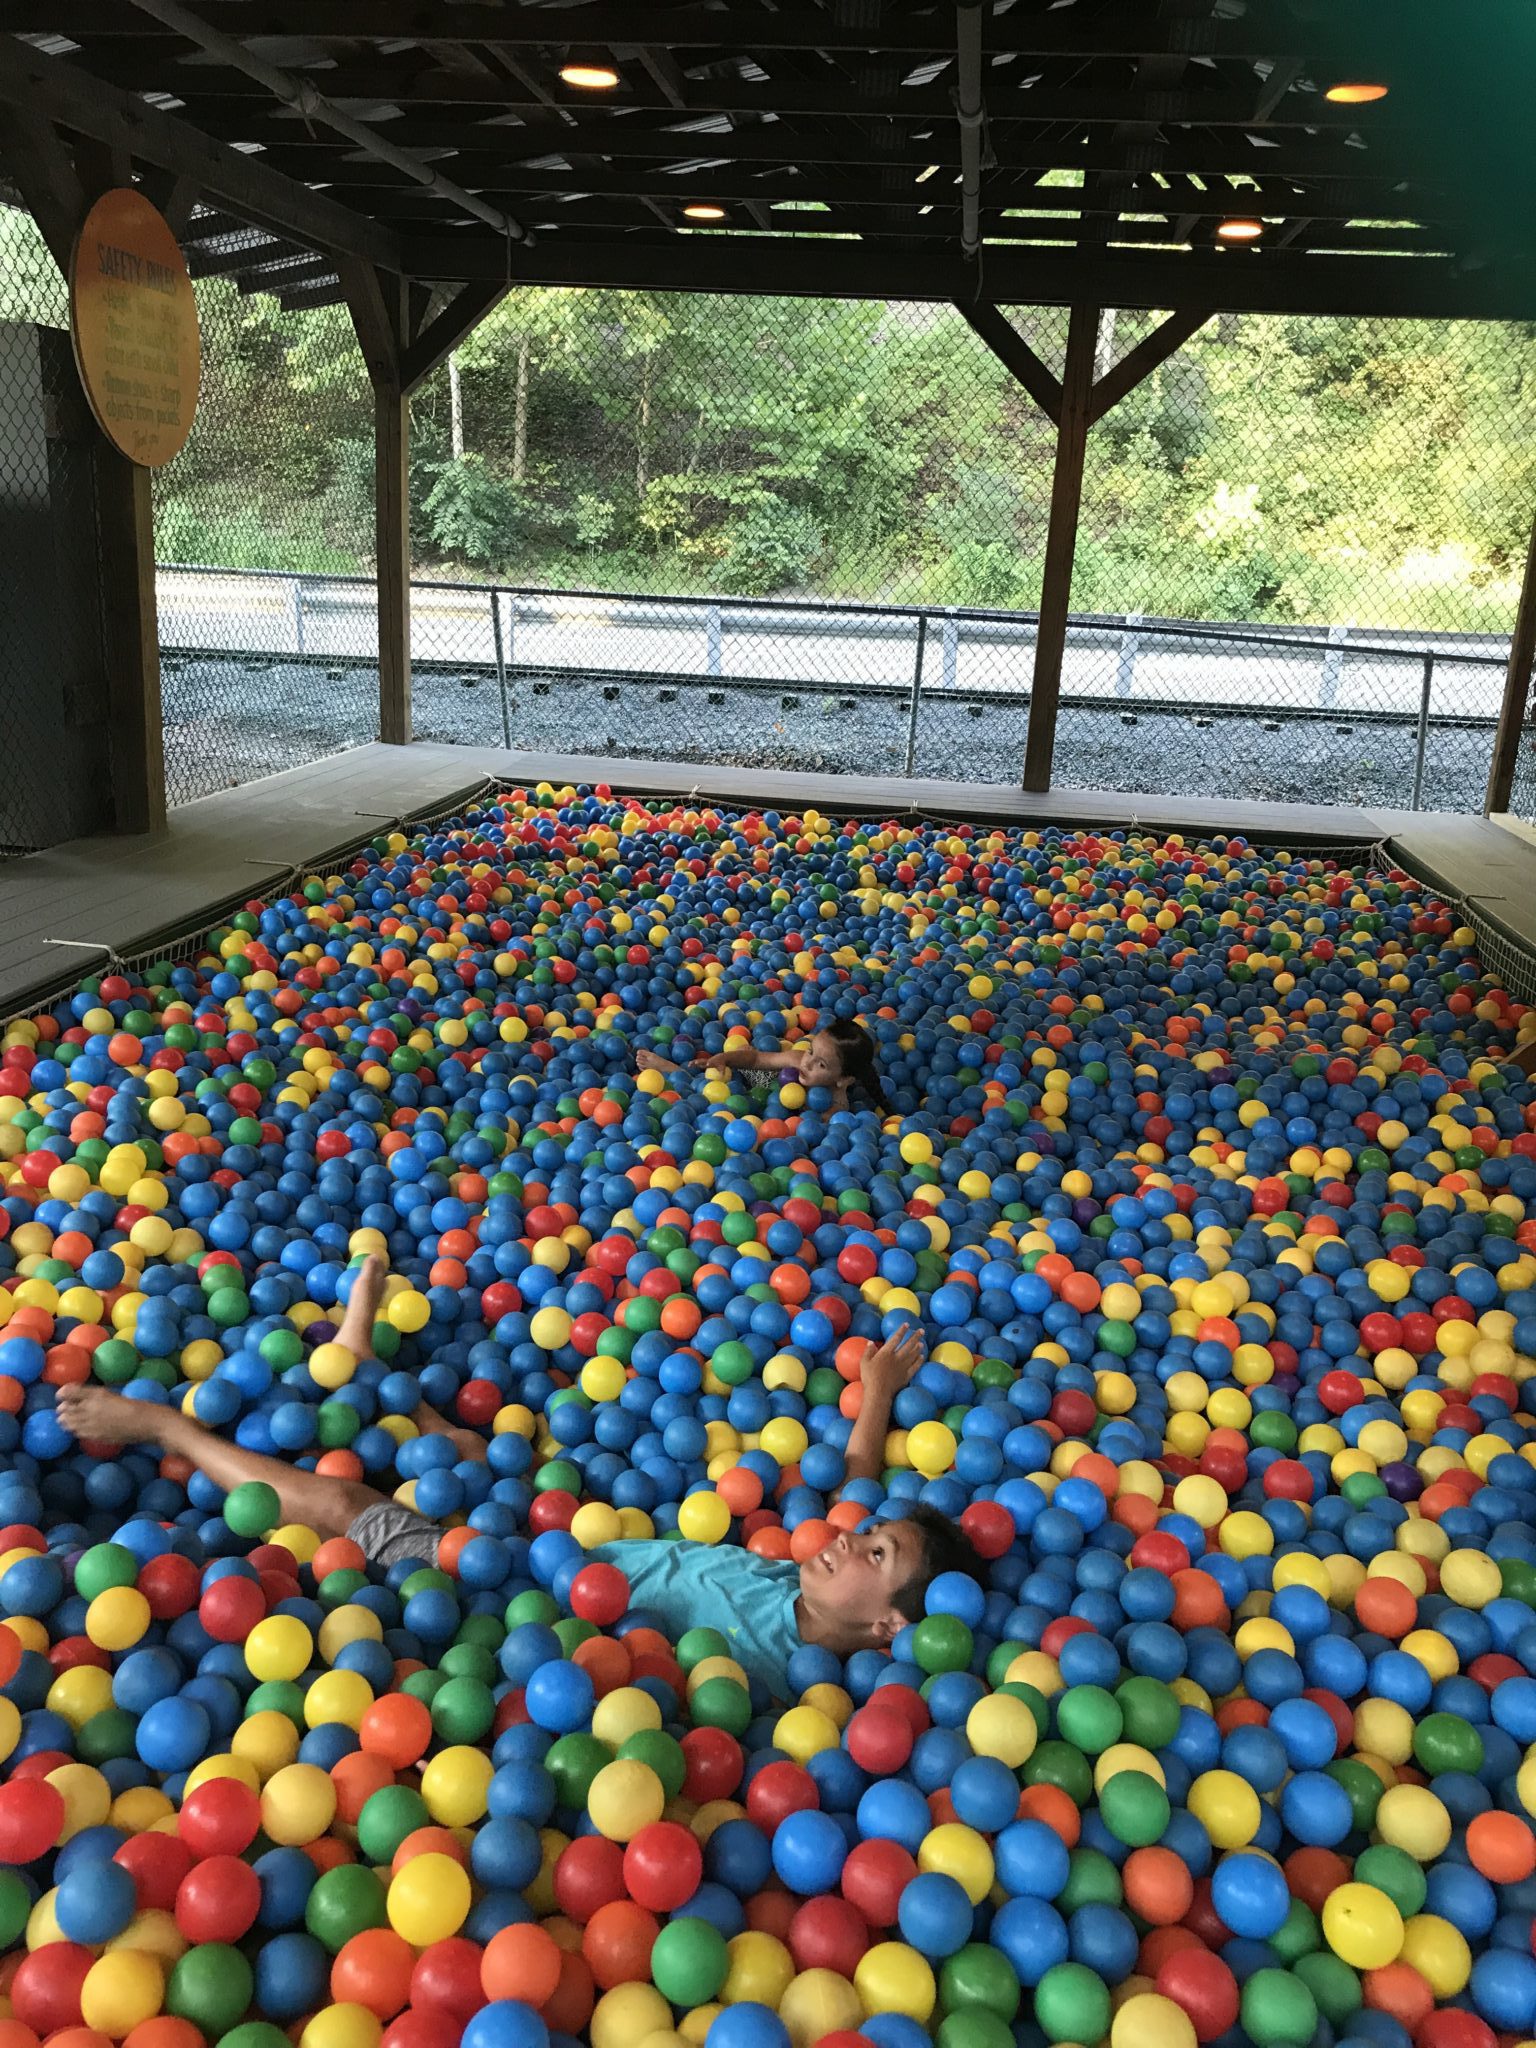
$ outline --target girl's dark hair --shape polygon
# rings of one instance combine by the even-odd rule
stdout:
[[[873,1041],[856,1020],[849,1018],[836,1018],[820,1027],[838,1048],[843,1075],[852,1088],[859,1090],[884,1114],[889,1108],[879,1073]]]
[[[911,1623],[923,1619],[926,1591],[933,1580],[945,1572],[959,1572],[974,1578],[985,1588],[986,1578],[980,1558],[964,1532],[953,1521],[926,1503],[915,1503],[905,1516],[922,1532],[924,1546],[922,1562],[894,1596],[894,1605]]]

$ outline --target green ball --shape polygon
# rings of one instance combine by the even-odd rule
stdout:
[[[974,1641],[971,1630],[959,1617],[948,1614],[927,1615],[914,1629],[912,1643],[913,1661],[930,1676],[968,1669],[974,1650]]]
[[[681,1794],[687,1774],[687,1760],[680,1744],[674,1737],[659,1729],[639,1730],[623,1742],[616,1753],[619,1759],[640,1761],[653,1770],[661,1782],[667,1799],[674,1799]]]
[[[494,1683],[497,1675],[496,1659],[490,1647],[464,1634],[461,1630],[459,1639],[447,1649],[439,1660],[438,1668],[450,1679],[471,1678],[489,1687]],[[491,1620],[495,1630],[498,1647],[502,1632],[493,1617],[471,1617],[472,1620]]]
[[[529,1623],[551,1624],[560,1617],[560,1609],[550,1594],[538,1589],[531,1589],[516,1596],[508,1603],[503,1619],[507,1632]]]
[[[1295,1973],[1312,1994],[1323,2017],[1339,2032],[1347,2031],[1345,2024],[1363,2004],[1363,1993],[1357,1973],[1336,1956],[1321,1950],[1301,1956],[1294,1966]]]
[[[1034,1994],[1036,2021],[1049,2042],[1096,2044],[1108,2033],[1111,2019],[1111,1999],[1108,1987],[1097,1974],[1080,1964],[1070,1962],[1053,1965],[1039,1981]]]
[[[984,2009],[1010,2024],[1020,2010],[1021,1990],[1018,1976],[1008,1957],[990,1944],[970,1943],[943,1961],[939,1982],[940,1999],[946,2013],[962,2009]]]
[[[494,1717],[496,1703],[490,1687],[477,1677],[461,1676],[449,1678],[431,1702],[433,1728],[437,1736],[449,1744],[475,1744],[488,1733]]]
[[[1321,1949],[1322,1936],[1316,1915],[1304,1901],[1293,1897],[1288,1908],[1285,1921],[1277,1932],[1269,1937],[1269,1943],[1282,1963],[1291,1967],[1300,1959]]]
[[[440,1670],[422,1670],[409,1674],[403,1681],[400,1689],[430,1706],[437,1694],[449,1682]]]
[[[305,1928],[334,1955],[357,1933],[388,1925],[385,1886],[372,1870],[360,1864],[346,1864],[322,1873],[309,1893],[305,1911]]]
[[[105,1708],[86,1720],[76,1733],[75,1747],[79,1760],[97,1767],[111,1760],[135,1757],[137,1717],[122,1708]]]
[[[1374,1825],[1375,1814],[1385,1789],[1380,1777],[1368,1766],[1355,1759],[1342,1758],[1325,1765],[1325,1772],[1343,1787],[1350,1800],[1353,1826],[1357,1832],[1368,1833]]]
[[[710,1923],[700,1918],[684,1917],[670,1920],[658,1933],[651,1953],[650,1974],[655,1987],[672,2005],[687,2009],[711,2002],[724,1984],[730,1963],[725,1937]]]
[[[1241,1988],[1240,2024],[1256,2048],[1308,2048],[1318,2025],[1318,2003],[1305,1981],[1298,1975],[1282,1969],[1266,1968],[1256,1971]]]
[[[259,1538],[279,1525],[281,1511],[279,1496],[273,1487],[261,1481],[248,1481],[236,1486],[228,1495],[224,1504],[223,1517],[227,1525],[235,1534],[249,1538]]]
[[[1133,1770],[1120,1771],[1103,1786],[1099,1800],[1100,1815],[1107,1829],[1119,1841],[1132,1848],[1149,1846],[1159,1841],[1168,1827],[1171,1809],[1166,1790],[1149,1774]]]
[[[1013,2029],[995,2013],[984,2007],[961,2007],[943,2018],[934,2036],[935,2048],[1014,2048]]]
[[[286,1714],[303,1735],[307,1730],[304,1711],[304,1690],[295,1680],[274,1680],[261,1683],[247,1696],[242,1717],[248,1719],[262,1711],[277,1711]]]
[[[1123,1888],[1119,1872],[1114,1863],[1101,1851],[1079,1847],[1070,1851],[1067,1883],[1055,1903],[1059,1912],[1067,1916],[1085,1904],[1104,1904],[1117,1907],[1123,1902]]]
[[[1057,1731],[1061,1739],[1086,1755],[1097,1756],[1121,1739],[1124,1725],[1122,1710],[1113,1695],[1098,1685],[1081,1684],[1057,1694],[1055,1702]]]
[[[401,1843],[415,1830],[432,1824],[430,1813],[420,1793],[407,1786],[387,1785],[372,1793],[364,1803],[358,1815],[357,1828],[359,1846],[370,1863],[381,1866],[390,1864]],[[351,1866],[336,1866],[341,1870]]]
[[[544,1757],[544,1768],[554,1781],[557,1804],[579,1810],[584,1808],[591,1785],[596,1776],[614,1757],[606,1743],[588,1733],[577,1732],[558,1738]]]
[[[1416,1762],[1432,1778],[1447,1772],[1465,1773],[1474,1776],[1481,1770],[1484,1759],[1484,1744],[1475,1726],[1458,1715],[1435,1711],[1419,1721],[1414,1732],[1413,1749]]]
[[[1182,1709],[1179,1702],[1169,1686],[1151,1677],[1133,1676],[1117,1687],[1114,1695],[1124,1718],[1124,1739],[1155,1752],[1171,1744],[1179,1729]]]
[[[1427,1896],[1427,1878],[1421,1865],[1404,1851],[1388,1844],[1376,1844],[1363,1851],[1356,1861],[1353,1875],[1357,1881],[1374,1887],[1387,1895],[1406,1921],[1423,1911]]]
[[[74,1573],[74,1590],[81,1598],[89,1602],[108,1589],[136,1585],[139,1562],[132,1551],[115,1543],[101,1543],[88,1549],[78,1558]]]
[[[731,1657],[732,1651],[729,1642],[721,1632],[713,1628],[701,1627],[690,1628],[679,1639],[677,1645],[677,1660],[685,1674],[691,1672],[697,1664],[713,1657]]]
[[[271,2023],[257,2021],[248,2021],[234,2028],[220,2038],[216,2048],[293,2048],[288,2036]]]
[[[239,2021],[250,2006],[254,1987],[251,1966],[239,1950],[226,1944],[208,1943],[191,1947],[173,1964],[167,1984],[164,2010],[172,2016],[188,2020],[210,2039],[228,2032]]]
[[[341,1567],[326,1574],[317,1587],[317,1596],[322,1607],[329,1613],[349,1604],[368,1582],[365,1572],[353,1568]]]
[[[695,1727],[710,1726],[721,1728],[736,1737],[744,1735],[752,1719],[751,1703],[746,1689],[731,1678],[715,1677],[707,1680],[695,1690],[689,1705],[692,1722]]]
[[[1080,1750],[1060,1741],[1045,1741],[1040,1743],[1025,1764],[1023,1773],[1026,1786],[1049,1784],[1064,1790],[1080,1808],[1086,1806],[1093,1792],[1093,1774],[1091,1766]]]
[[[21,1878],[14,1870],[0,1868],[0,1949],[9,1949],[18,1939],[24,1930],[31,1911],[32,1901],[31,1896]]]

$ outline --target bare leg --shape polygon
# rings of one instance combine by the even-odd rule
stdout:
[[[359,1270],[335,1341],[351,1351],[358,1360],[371,1355],[373,1329],[387,1276],[386,1264],[376,1255],[369,1255]]]
[[[129,1398],[90,1382],[61,1388],[56,1405],[57,1417],[82,1443],[155,1445],[173,1456],[184,1458],[226,1492],[246,1482],[270,1484],[279,1497],[281,1519],[306,1526],[321,1536],[344,1535],[359,1512],[386,1499],[382,1493],[359,1482],[308,1472],[226,1441],[173,1407]]]

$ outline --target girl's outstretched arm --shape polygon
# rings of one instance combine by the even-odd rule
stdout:
[[[907,1386],[923,1361],[923,1342],[920,1330],[906,1323],[877,1347],[872,1344],[861,1366],[862,1403],[845,1455],[846,1481],[879,1477],[884,1464],[884,1448],[895,1396]]]

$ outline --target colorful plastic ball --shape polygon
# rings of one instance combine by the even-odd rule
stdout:
[[[926,2027],[937,2001],[937,1983],[928,1960],[905,1943],[887,1941],[873,1946],[860,1960],[853,1980],[866,2014],[899,2013]]]
[[[390,1925],[406,1940],[420,1949],[457,1933],[468,1915],[472,1899],[469,1875],[457,1858],[439,1853],[428,1853],[411,1857],[394,1873],[388,1888],[386,1907]]]
[[[1110,2031],[1111,2005],[1109,1988],[1097,1974],[1077,1962],[1062,1962],[1048,1969],[1034,1988],[1035,2020],[1049,2043],[1098,2043]]]
[[[281,1504],[276,1490],[263,1481],[247,1481],[235,1486],[226,1497],[223,1510],[224,1520],[235,1534],[248,1538],[259,1538],[278,1525],[281,1518]]]

